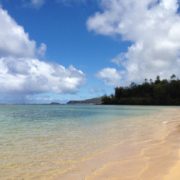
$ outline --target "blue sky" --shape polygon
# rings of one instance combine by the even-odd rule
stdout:
[[[173,73],[179,75],[180,62],[179,58],[180,44],[176,42],[179,35],[180,20],[178,12],[179,5],[177,0],[162,0],[157,2],[154,0],[142,0],[141,2],[126,0],[76,0],[0,0],[1,6],[0,26],[2,26],[0,38],[2,46],[0,42],[0,68],[7,70],[1,75],[0,73],[0,83],[4,90],[0,99],[1,102],[15,102],[36,103],[56,101],[64,102],[71,99],[84,99],[112,93],[115,86],[127,85],[131,82],[142,82],[144,78],[154,78],[158,75],[164,78],[168,77]],[[22,30],[19,34],[15,33],[20,27]],[[3,44],[7,39],[7,43]],[[17,50],[13,48],[17,46]],[[34,68],[37,68],[35,73]],[[165,22],[163,26],[162,21]]]
[[[2,4],[4,9],[6,9],[11,17],[13,17],[18,24],[24,27],[25,31],[29,34],[30,38],[35,40],[39,44],[42,42],[47,45],[47,51],[44,58],[42,59],[62,64],[62,65],[66,66],[72,65],[83,71],[86,75],[86,83],[81,87],[77,93],[73,94],[56,94],[48,95],[53,97],[55,99],[61,100],[72,99],[80,99],[94,97],[113,92],[113,86],[107,86],[100,80],[96,77],[96,73],[105,66],[115,66],[109,61],[121,51],[126,50],[126,44],[109,37],[104,36],[100,36],[93,32],[89,32],[86,25],[86,20],[100,8],[98,2],[76,3],[67,4],[63,3],[56,3],[52,1],[48,1],[41,7],[37,8],[29,6],[25,7],[24,6],[21,1],[3,1]],[[39,95],[40,98],[43,95]]]

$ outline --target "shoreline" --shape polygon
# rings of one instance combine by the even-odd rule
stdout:
[[[155,128],[152,137],[154,138],[144,141],[136,142],[135,140],[120,143],[103,151],[96,154],[88,159],[85,159],[78,164],[68,172],[64,174],[60,175],[55,179],[61,178],[67,180],[75,179],[96,180],[107,179],[140,180],[144,180],[144,178],[148,180],[158,180],[162,179],[169,180],[180,180],[180,174],[176,175],[177,179],[172,179],[173,175],[178,172],[178,170],[180,167],[179,155],[180,148],[178,144],[179,140],[178,136],[180,136],[180,122],[177,121],[180,117],[178,108],[169,108],[155,114],[146,116],[142,116],[141,118],[147,118],[150,120],[157,119],[161,125]],[[157,128],[161,128],[159,132],[154,132],[159,129]]]

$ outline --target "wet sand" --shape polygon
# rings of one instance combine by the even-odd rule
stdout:
[[[128,138],[123,141],[121,141],[111,147],[109,147],[100,152],[98,152],[76,164],[70,169],[66,173],[55,176],[51,179],[79,180],[83,179],[88,180],[102,180],[106,179],[113,180],[179,180],[180,178],[180,110],[177,108],[167,108],[161,112],[153,115],[139,117],[134,123],[141,123],[141,124],[134,133],[133,138],[129,139]],[[146,118],[146,121],[141,121],[141,118]]]

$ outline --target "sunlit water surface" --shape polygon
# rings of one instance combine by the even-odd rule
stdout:
[[[0,108],[0,179],[28,179],[42,177],[53,174],[66,172],[72,165],[87,158],[109,146],[133,138],[134,134],[137,130],[135,120],[129,120],[133,117],[140,117],[144,115],[148,116],[161,110],[161,107],[112,106],[78,106],[44,105],[2,105]]]

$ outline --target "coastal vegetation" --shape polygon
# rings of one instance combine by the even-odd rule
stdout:
[[[69,105],[75,105],[78,104],[76,105],[81,104],[93,104],[91,105],[95,104],[93,105],[98,105],[102,104],[101,99],[101,97],[97,97],[97,98],[88,99],[82,100],[72,100],[66,103]]]
[[[150,80],[146,79],[144,81],[142,84],[131,83],[131,85],[127,87],[116,87],[115,90],[114,94],[113,94],[109,96],[106,95],[102,97],[102,104],[109,105],[107,104],[118,105],[180,105],[180,80],[175,76],[177,75],[173,75],[168,79],[163,79],[161,80],[160,76],[157,76],[156,80],[154,82],[151,78]]]

